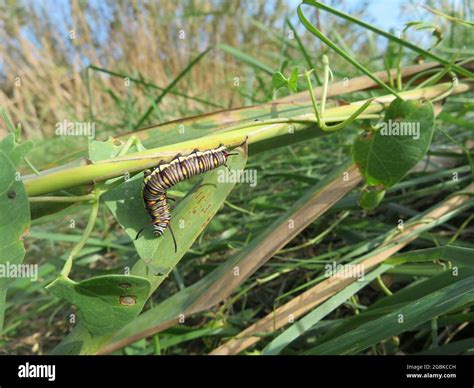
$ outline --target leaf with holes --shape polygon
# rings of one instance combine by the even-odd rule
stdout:
[[[147,299],[150,288],[150,282],[146,279],[140,277],[128,275],[104,275],[77,282],[73,281],[63,276],[59,277],[46,287],[54,295],[75,305],[79,312],[79,323],[85,327],[92,337],[108,335],[132,321],[141,311]]]

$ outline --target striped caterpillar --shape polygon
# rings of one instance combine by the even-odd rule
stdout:
[[[176,240],[170,225],[171,218],[171,214],[166,193],[168,189],[180,182],[202,173],[212,170],[221,166],[226,166],[227,158],[231,155],[237,155],[234,153],[228,153],[227,149],[223,144],[218,147],[204,151],[195,150],[187,156],[177,155],[167,164],[160,162],[157,167],[152,170],[145,170],[144,175],[143,198],[146,209],[151,219],[155,236],[161,236],[169,226],[171,232],[176,252],[177,248]],[[137,238],[144,228],[137,233]]]

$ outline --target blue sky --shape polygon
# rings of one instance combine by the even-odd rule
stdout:
[[[380,28],[386,31],[399,29],[403,28],[405,23],[411,20],[419,19],[423,19],[428,12],[418,5],[421,4],[426,4],[427,0],[368,0],[367,12],[371,23]],[[358,8],[366,2],[362,0],[352,0],[336,2],[321,0],[321,2],[332,6],[342,11],[350,13],[349,10]],[[462,0],[449,0],[450,5],[454,4],[458,10]],[[290,0],[291,7],[296,8],[300,4],[301,0]],[[406,8],[406,12],[401,12],[402,7]],[[440,10],[447,12],[449,10]],[[369,22],[366,18],[364,21]]]

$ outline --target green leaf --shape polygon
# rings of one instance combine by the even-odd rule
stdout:
[[[434,112],[432,102],[410,101],[404,101],[397,99],[392,102],[388,108],[384,120],[381,124],[381,129],[375,132],[367,132],[358,137],[355,142],[353,152],[353,159],[358,166],[367,184],[372,186],[379,185],[389,188],[402,179],[424,156],[428,150],[433,135],[434,123]]]
[[[298,67],[294,67],[288,80],[288,85],[289,89],[293,92],[297,92],[298,74]]]
[[[33,143],[30,141],[26,141],[19,143],[17,142],[14,134],[10,132],[5,138],[0,141],[0,151],[3,151],[8,157],[14,165],[16,167],[17,167],[30,150],[33,148]]]
[[[274,73],[273,72],[272,80],[272,84],[273,88],[277,90],[287,85],[287,80],[285,76],[279,71]]]
[[[419,299],[405,305],[377,319],[371,321],[355,329],[315,347],[306,352],[305,354],[321,355],[328,354],[352,354],[360,352],[375,344],[388,338],[406,331],[411,330],[433,318],[473,303],[474,301],[474,287],[473,289],[474,276],[471,271],[470,276],[446,287],[437,290]]]
[[[369,211],[374,209],[380,204],[383,199],[385,195],[386,190],[379,190],[375,188],[369,187],[368,189],[361,192],[358,203],[364,210]]]
[[[287,78],[279,71],[273,73],[272,78],[272,85],[275,90],[277,90],[283,87],[288,87],[291,91],[296,92],[297,92],[298,73],[298,67],[294,67],[291,73],[289,78]]]
[[[19,174],[16,169],[14,164],[4,151],[0,151],[0,258],[0,264],[2,268],[9,265],[17,266],[22,263],[25,253],[24,245],[22,239],[23,235],[27,233],[30,225],[30,214],[29,203],[26,191]],[[12,281],[8,276],[0,276],[0,333],[3,328],[3,324],[5,309],[5,302],[8,285]]]
[[[75,282],[63,276],[59,277],[46,287],[54,295],[75,305],[78,310],[78,323],[84,326],[92,337],[109,335],[133,320],[141,311],[148,297],[150,289],[150,282],[146,279],[129,275],[106,275],[92,278],[79,282]]]

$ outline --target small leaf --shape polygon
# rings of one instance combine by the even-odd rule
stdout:
[[[286,78],[282,73],[278,71],[279,72],[275,72],[272,77],[272,82],[273,88],[277,90],[281,88],[282,87],[287,86],[287,84],[288,80]]]
[[[75,282],[63,276],[59,277],[46,287],[54,295],[75,305],[78,310],[79,323],[85,327],[92,337],[112,334],[116,330],[131,322],[141,311],[148,297],[150,289],[150,282],[145,278],[127,275],[107,275],[94,277],[80,282]]]
[[[403,178],[425,155],[428,150],[433,135],[434,125],[434,112],[432,102],[404,101],[397,99],[392,102],[388,108],[383,122],[379,131],[362,134],[356,139],[353,150],[353,158],[369,186],[383,185],[385,189],[391,187]]]
[[[358,203],[364,210],[369,211],[375,209],[380,203],[383,199],[386,191],[382,189],[382,190],[370,187],[368,189],[361,192]]]
[[[293,92],[297,92],[298,74],[298,67],[294,67],[292,70],[292,72],[288,80],[288,85],[289,89]]]

